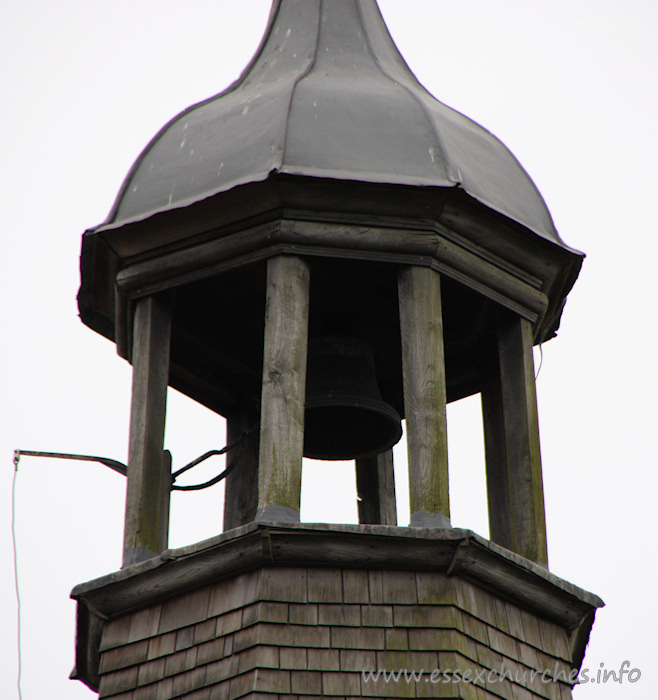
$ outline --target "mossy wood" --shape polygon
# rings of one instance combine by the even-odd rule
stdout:
[[[307,263],[300,258],[292,256],[277,256],[268,262],[267,291],[265,318],[265,336],[263,356],[263,378],[261,404],[257,519],[286,519],[299,520],[304,432],[304,417],[309,299],[309,271]]]
[[[146,297],[138,301],[135,309],[132,351],[133,374],[124,541],[124,566],[157,554],[166,548],[169,517],[169,498],[171,479],[171,463],[163,451],[167,388],[169,377],[169,356],[171,323],[169,298],[166,294]]]

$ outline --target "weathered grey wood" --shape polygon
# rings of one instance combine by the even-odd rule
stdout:
[[[491,370],[486,373],[481,386],[481,394],[484,434],[490,540],[509,549],[513,549],[511,521],[511,506],[509,500],[510,491],[507,454],[504,425],[504,416],[499,367],[497,360],[497,347],[491,347],[495,363]]]
[[[436,224],[428,224],[429,230],[420,229],[417,221],[410,221],[407,228],[382,227],[366,221],[357,224],[283,220],[275,224],[265,224],[149,260],[135,263],[117,273],[117,287],[129,297],[137,297],[213,276],[219,271],[241,266],[271,255],[267,247],[276,246],[289,250],[303,246],[307,255],[335,256],[348,258],[408,262],[423,256],[426,265],[435,264],[442,273],[513,310],[534,319],[544,314],[548,304],[547,296],[540,290],[541,280],[520,267],[469,243],[464,237]]]
[[[156,555],[166,548],[166,541],[163,537],[164,529],[164,518],[168,516],[163,497],[168,476],[165,470],[163,448],[169,366],[171,323],[169,301],[167,297],[153,296],[138,300],[135,310],[132,356],[133,375],[126,504],[123,566],[129,565]]]
[[[356,458],[356,477],[358,502],[359,524],[374,524],[397,525],[397,518],[393,458],[392,449],[375,456]]]
[[[258,501],[258,465],[259,449],[258,412],[256,407],[244,407],[227,417],[227,444],[232,444],[238,441],[246,430],[254,428],[241,444],[227,453],[227,465],[235,465],[226,478],[225,486],[224,519],[223,527],[224,531],[253,521],[256,516]]]
[[[164,551],[168,548],[169,536],[170,512],[171,491],[172,455],[169,450],[163,450],[163,473],[161,483],[161,497],[160,530],[160,551]]]
[[[494,541],[531,560],[546,566],[548,562],[540,449],[532,344],[532,328],[529,322],[519,317],[507,316],[500,319],[497,326],[497,345],[498,361],[483,385],[483,411],[491,536]]]
[[[581,624],[592,625],[588,615],[603,604],[599,598],[560,579],[543,568],[467,531],[451,529],[429,530],[375,526],[352,526],[293,524],[270,527],[253,523],[202,543],[176,550],[141,564],[137,570],[124,570],[78,586],[71,594],[78,602],[79,634],[86,634],[97,615],[115,617],[140,608],[151,606],[254,568],[267,567],[270,572],[279,572],[282,566],[297,570],[297,578],[304,581],[299,572],[315,566],[326,572],[328,567],[339,571],[347,567],[370,568],[370,581],[379,580],[379,595],[376,586],[370,588],[370,603],[382,602],[381,585],[382,570],[448,572],[457,547],[463,546],[467,552],[453,572],[456,590],[464,590],[458,582],[465,578],[480,588],[569,629]],[[257,589],[248,582],[244,583],[245,604],[253,602]],[[77,668],[91,670],[92,659],[79,658]],[[268,550],[263,545],[265,535],[272,540]],[[436,589],[442,596],[449,594],[440,586]],[[78,653],[86,654],[85,647],[79,647]],[[305,593],[308,587],[302,586],[300,592]]]
[[[411,521],[412,526],[450,527],[446,406],[446,389],[440,280],[439,274],[429,268],[411,267],[399,272],[399,295],[404,398],[407,438]]]
[[[268,261],[261,415],[258,479],[258,505],[257,520],[299,520],[304,429],[305,392],[308,334],[309,282],[309,268],[307,262],[295,256],[278,256]]]

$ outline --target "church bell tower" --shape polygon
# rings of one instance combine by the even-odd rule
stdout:
[[[183,111],[160,130],[135,162],[106,221],[83,235],[79,305],[83,322],[112,341],[133,369],[123,566],[119,571],[74,588],[78,617],[75,676],[107,699],[314,697],[569,698],[600,599],[549,573],[532,347],[554,336],[568,294],[577,277],[584,256],[561,241],[539,191],[508,149],[488,131],[434,99],[417,81],[392,41],[375,0],[275,0],[262,44],[240,78],[222,93]],[[173,387],[227,419],[228,443],[223,533],[181,549],[168,549],[169,497],[174,484],[170,458],[163,448],[167,387]],[[474,394],[481,394],[491,541],[450,524],[446,404]],[[299,522],[302,457],[355,461],[359,499],[358,526]],[[411,507],[409,527],[397,527],[392,448],[401,436],[405,420]]]

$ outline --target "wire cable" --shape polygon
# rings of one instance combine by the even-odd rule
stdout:
[[[14,472],[12,484],[11,511],[11,525],[13,552],[13,560],[15,591],[17,607],[17,652],[18,658],[17,681],[18,699],[22,700],[22,690],[21,686],[22,676],[22,653],[21,624],[21,603],[19,583],[17,548],[16,523],[16,491],[18,471],[18,466],[20,458],[20,453],[15,451],[13,460],[14,466]]]
[[[537,380],[543,364],[543,350],[542,343],[539,344],[540,358],[540,363],[535,375],[535,380]]]
[[[237,440],[218,450],[210,450],[186,465],[180,468],[172,473],[172,490],[186,491],[201,490],[214,485],[229,475],[233,470],[237,464],[246,438],[256,429],[257,423],[243,432]],[[212,456],[224,454],[235,448],[238,448],[238,453],[227,465],[225,469],[219,474],[213,478],[203,483],[185,486],[175,484],[177,477],[204,461]]]

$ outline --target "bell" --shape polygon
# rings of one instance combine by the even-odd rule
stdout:
[[[394,408],[382,399],[376,380],[372,350],[364,342],[345,336],[324,336],[309,342],[306,386],[304,456],[324,460],[344,460],[378,454],[392,447],[400,439],[402,432],[400,417]]]

